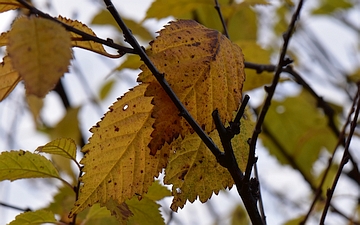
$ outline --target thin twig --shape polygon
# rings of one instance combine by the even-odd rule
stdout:
[[[276,66],[271,64],[259,64],[248,62],[244,62],[244,64],[245,68],[250,69],[255,69],[258,74],[264,72],[264,71],[268,72],[272,72],[276,71]]]
[[[29,208],[22,208],[5,203],[1,202],[0,201],[0,206],[5,206],[3,207],[14,209],[19,211],[26,212],[33,211]]]
[[[79,173],[78,179],[77,186],[72,189],[75,191],[75,202],[79,199],[80,189],[81,182],[80,179],[83,173],[82,168],[84,167],[82,167]],[[76,225],[77,214],[74,214],[72,218],[72,220],[69,225]]]
[[[218,0],[215,0],[215,8],[218,13],[219,16],[224,30],[224,35],[229,39],[230,39],[227,27],[223,16],[221,11],[220,6],[218,2]]]
[[[336,175],[331,188],[329,189],[327,193],[327,197],[325,205],[323,211],[320,222],[320,225],[323,225],[325,221],[328,210],[330,206],[330,203],[336,187],[339,179],[342,172],[343,168],[348,161],[349,159],[349,148],[357,123],[360,111],[360,84],[358,84],[358,91],[356,96],[353,101],[357,101],[356,109],[355,112],[353,120],[351,122],[350,131],[346,141],[345,147],[342,159],[340,164]]]
[[[285,57],[290,40],[292,34],[294,29],[295,24],[300,14],[301,9],[303,4],[303,0],[300,0],[296,10],[292,17],[291,23],[290,23],[288,28],[284,35],[284,42],[277,66],[275,74],[271,86],[265,89],[268,94],[263,107],[258,118],[252,137],[249,144],[250,146],[248,161],[246,168],[245,175],[245,182],[249,181],[253,165],[255,161],[255,153],[256,145],[258,137],[261,132],[261,127],[263,123],[268,110],[270,106],[271,102],[273,96],[280,77],[280,73],[282,72],[282,68],[285,66],[287,61]]]
[[[50,20],[60,24],[67,30],[75,33],[81,36],[82,36],[83,40],[86,41],[93,41],[107,46],[112,48],[117,49],[120,56],[125,54],[126,53],[130,53],[134,54],[136,50],[126,47],[122,46],[113,42],[113,40],[109,39],[105,40],[89,34],[67,24],[60,21],[55,17],[50,16],[50,15],[43,12],[34,7],[24,0],[16,0],[20,3],[27,8],[34,14],[36,14],[42,17]]]

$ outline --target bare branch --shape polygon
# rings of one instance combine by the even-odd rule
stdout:
[[[292,17],[291,23],[290,23],[288,28],[284,35],[284,42],[275,73],[271,86],[265,88],[268,94],[263,107],[258,118],[252,137],[249,144],[250,146],[248,161],[245,173],[245,182],[249,181],[253,165],[255,162],[255,153],[256,145],[258,137],[261,132],[261,127],[263,123],[268,110],[270,106],[271,102],[273,96],[280,77],[280,73],[282,72],[282,68],[289,62],[285,57],[290,40],[292,34],[294,29],[295,24],[300,15],[300,12],[303,4],[303,0],[300,0],[298,4],[297,8]]]

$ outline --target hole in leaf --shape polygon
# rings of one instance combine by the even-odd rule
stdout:
[[[129,104],[125,104],[123,107],[123,111],[127,110],[129,106],[127,105]]]
[[[181,193],[181,189],[180,188],[176,188],[176,191],[179,195]]]

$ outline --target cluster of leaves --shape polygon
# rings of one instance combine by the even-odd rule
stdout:
[[[98,124],[90,130],[93,134],[88,143],[80,149],[85,155],[80,162],[76,162],[76,145],[73,140],[66,138],[55,139],[33,153],[24,150],[4,152],[0,155],[0,180],[13,180],[25,178],[57,178],[65,184],[54,198],[54,202],[45,209],[21,214],[10,224],[22,224],[26,221],[37,222],[56,222],[54,215],[60,215],[60,222],[71,223],[76,220],[67,218],[69,214],[84,224],[106,223],[137,224],[164,224],[156,202],[167,196],[173,196],[172,210],[182,208],[187,201],[193,202],[197,198],[204,202],[224,188],[231,188],[234,182],[228,171],[219,164],[214,156],[181,115],[169,97],[137,55],[130,55],[113,71],[120,71],[126,68],[136,69],[140,67],[142,72],[138,77],[138,85],[116,101]],[[128,19],[124,20],[135,36],[149,42],[153,36],[142,26],[145,20],[152,18],[159,19],[171,16],[184,19],[172,22],[159,32],[159,36],[150,44],[147,54],[156,67],[161,71],[175,93],[196,121],[217,146],[222,145],[211,114],[217,108],[224,124],[232,120],[242,98],[242,92],[261,88],[273,80],[273,71],[248,69],[244,74],[244,53],[246,61],[265,65],[270,63],[270,55],[279,46],[269,46],[268,50],[258,45],[258,15],[253,7],[269,5],[266,0],[247,0],[240,2],[224,0],[219,1],[231,41],[221,34],[224,30],[221,20],[215,17],[214,1],[174,0],[157,0],[152,3],[143,22],[137,23]],[[15,20],[10,31],[0,35],[0,47],[6,46],[6,54],[0,68],[0,100],[5,99],[20,81],[24,82],[28,99],[42,99],[57,84],[70,65],[73,47],[83,48],[111,58],[120,58],[124,52],[119,48],[119,54],[110,54],[104,50],[103,44],[111,45],[111,41],[89,39],[96,36],[92,30],[81,22],[61,17],[51,19],[30,10],[29,16],[21,16]],[[333,150],[338,139],[328,121],[336,119],[318,111],[319,101],[305,88],[299,95],[280,100],[273,100],[263,125],[263,131],[260,137],[263,143],[282,164],[289,165],[298,170],[312,188],[317,187],[320,177],[311,170],[322,149]],[[253,127],[251,120],[242,118],[241,134],[234,137],[232,142],[236,158],[241,169],[245,168],[247,161],[247,139],[252,135]],[[274,25],[274,33],[280,37],[288,25],[288,16],[293,6],[292,1],[285,1],[277,10],[278,21]],[[312,14],[331,15],[337,10],[351,8],[353,4],[343,1],[324,0]],[[108,10],[102,10],[93,18],[92,25],[112,25],[121,32]],[[16,0],[0,1],[0,12],[22,8],[25,6]],[[66,160],[64,171],[73,178],[72,182],[66,181],[55,166],[56,160]],[[163,183],[172,185],[171,192],[154,180],[164,168],[165,174]],[[104,85],[101,98],[105,97],[113,85],[113,81]],[[72,160],[80,169],[75,173],[69,166]],[[51,154],[52,162],[42,156],[40,152]],[[68,117],[77,113],[78,108],[68,112]],[[356,74],[348,78],[350,82],[356,81]],[[289,52],[296,58],[297,52]],[[261,112],[260,107],[253,112]],[[294,82],[288,79],[282,82]],[[76,28],[77,32],[68,28]]]

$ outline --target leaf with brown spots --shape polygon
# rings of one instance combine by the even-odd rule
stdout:
[[[178,207],[182,208],[187,200],[194,202],[197,197],[204,203],[211,197],[213,193],[218,194],[219,191],[225,188],[231,188],[234,182],[229,172],[217,162],[215,157],[202,141],[198,135],[194,133],[188,135],[183,139],[180,137],[170,144],[169,151],[173,153],[169,158],[169,162],[165,170],[164,184],[172,184],[172,193],[174,197],[171,207],[172,210],[177,211]],[[248,119],[242,118],[241,123],[241,134],[236,136],[232,139],[232,143],[235,155],[240,168],[244,170],[247,164],[248,148],[247,140],[252,134],[254,123]],[[220,147],[221,143],[217,130],[215,130],[209,135],[216,145]],[[163,150],[169,146],[164,145]]]
[[[218,109],[223,123],[231,120],[233,111],[237,109],[241,100],[242,94],[242,86],[245,79],[244,68],[244,58],[240,48],[229,40],[223,35],[217,31],[209,29],[191,20],[179,20],[170,24],[160,31],[160,36],[155,39],[151,44],[151,48],[148,52],[150,58],[159,71],[163,73],[166,79],[175,93],[193,117],[206,132],[209,133],[216,129],[211,115],[214,109]],[[152,115],[155,119],[154,127],[155,129],[151,135],[152,139],[149,145],[152,154],[162,147],[165,142],[171,143],[180,133],[183,138],[186,134],[194,133],[192,129],[185,120],[179,114],[179,112],[168,96],[156,80],[147,67],[143,65],[141,68],[143,71],[139,76],[138,81],[150,84],[146,92],[146,96],[154,96],[153,104],[154,108]]]
[[[99,123],[90,130],[93,134],[86,146],[81,150],[86,153],[81,162],[84,166],[83,170],[84,174],[80,180],[85,184],[81,187],[79,197],[71,213],[73,215],[96,203],[105,204],[112,199],[120,204],[136,194],[142,194],[147,191],[154,179],[165,166],[168,153],[159,150],[155,156],[150,155],[148,145],[151,139],[150,135],[153,129],[152,126],[154,119],[150,117],[153,106],[151,103],[153,97],[145,97],[144,93],[148,85],[143,83],[127,93],[114,104]]]

